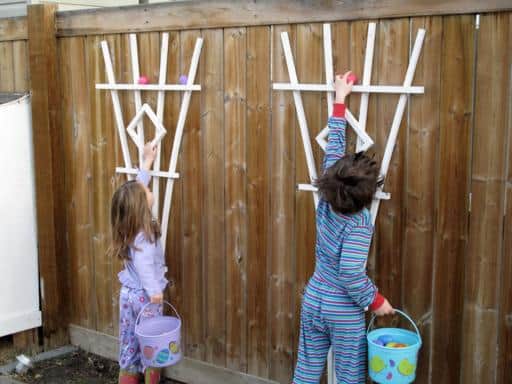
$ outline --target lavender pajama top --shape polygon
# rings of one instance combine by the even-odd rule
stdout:
[[[141,352],[135,333],[135,325],[137,317],[141,311],[150,301],[150,296],[162,293],[168,282],[165,276],[167,269],[165,265],[164,253],[159,239],[152,244],[141,231],[135,238],[134,243],[129,252],[129,260],[125,261],[123,270],[118,274],[119,280],[122,284],[119,301],[119,361],[120,369],[133,373],[143,372],[145,368],[140,357]],[[144,311],[142,318],[151,317],[162,312],[162,305],[149,305]],[[150,177],[147,171],[140,170],[136,180],[148,186]]]

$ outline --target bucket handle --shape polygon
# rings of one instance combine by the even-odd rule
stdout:
[[[394,309],[395,313],[398,313],[407,319],[413,326],[419,338],[421,344],[422,340],[422,339],[418,328],[415,323],[411,318],[410,316],[409,316],[404,312],[400,310],[396,309]],[[367,334],[369,333],[371,328],[373,327],[374,320],[375,320],[377,316],[374,314],[373,314],[370,322],[367,329]]]
[[[135,326],[139,325],[139,321],[142,314],[146,308],[147,307],[150,305],[155,304],[150,302],[143,306],[138,315],[135,324]],[[163,304],[164,303],[171,307],[174,312],[179,320],[181,321],[181,318],[175,307],[169,302],[165,300],[163,300]]]

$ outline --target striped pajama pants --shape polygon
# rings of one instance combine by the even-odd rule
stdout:
[[[366,342],[365,317],[363,309],[356,305],[349,296],[331,285],[320,276],[315,273],[306,287],[302,307],[298,359],[293,380],[293,384],[315,384],[319,382],[323,373],[329,348],[332,344],[335,359],[335,370],[338,384],[364,384],[366,380]]]

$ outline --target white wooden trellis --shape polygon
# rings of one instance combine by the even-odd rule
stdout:
[[[371,85],[371,75],[374,52],[376,23],[369,23],[362,81],[362,85],[354,85],[352,91],[362,93],[358,121],[347,107],[346,112],[346,118],[349,125],[353,128],[357,135],[356,151],[365,150],[372,146],[374,142],[366,132],[366,126],[369,97],[370,93],[393,93],[400,94],[400,96],[392,123],[380,169],[380,175],[385,181],[398,135],[398,133],[409,94],[419,94],[424,93],[424,86],[412,86],[412,82],[425,35],[425,29],[419,29],[416,38],[410,58],[404,81],[401,86],[379,85]],[[273,90],[288,90],[292,91],[309,173],[310,184],[299,184],[297,189],[313,192],[314,204],[318,206],[318,190],[312,184],[317,177],[317,173],[306,119],[300,91],[314,91],[327,92],[327,102],[328,116],[332,114],[333,106],[334,78],[333,80],[334,71],[332,57],[332,44],[330,24],[323,24],[325,74],[326,84],[299,84],[287,32],[280,34],[290,79],[290,83],[273,83]],[[375,195],[371,207],[372,222],[375,223],[381,199],[390,199],[390,194],[384,192],[380,186]],[[329,353],[327,366],[328,374],[328,383],[332,384],[336,382],[332,349]],[[316,140],[324,151],[329,128],[327,126],[317,135]]]
[[[143,119],[145,113],[155,127],[155,134],[152,140],[152,144],[157,146],[157,154],[152,169],[149,173],[153,178],[152,190],[154,195],[153,215],[158,218],[159,210],[159,178],[167,179],[164,199],[164,203],[160,218],[162,225],[162,246],[165,251],[167,231],[172,200],[174,181],[180,176],[176,171],[177,161],[183,135],[183,131],[190,102],[192,91],[199,91],[202,87],[194,83],[203,42],[203,38],[197,38],[192,57],[186,84],[166,84],[168,47],[169,39],[168,33],[163,33],[160,54],[160,63],[158,84],[138,84],[140,78],[137,39],[136,34],[130,34],[130,48],[133,80],[133,84],[116,84],[112,62],[107,42],[102,40],[101,45],[107,76],[108,83],[96,84],[96,89],[110,90],[113,104],[115,118],[123,155],[124,167],[116,167],[116,172],[126,174],[128,179],[133,179],[133,175],[137,174],[138,170],[133,168],[128,147],[127,132],[137,147],[139,164],[142,165],[144,144],[146,140]],[[167,171],[161,171],[161,141],[166,134],[166,130],[163,123],[165,91],[184,91]],[[136,112],[135,116],[129,124],[125,127],[118,95],[119,91],[133,91]],[[142,104],[141,91],[158,91],[156,114],[148,104]]]

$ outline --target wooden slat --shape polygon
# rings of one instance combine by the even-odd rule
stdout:
[[[64,205],[63,164],[60,117],[60,91],[57,80],[57,45],[54,33],[55,27],[55,5],[39,5],[30,8],[28,13],[29,27],[31,87],[33,91],[32,102],[32,131],[34,147],[34,163],[42,165],[35,173],[36,189],[36,203],[38,227],[38,249],[40,277],[43,284],[41,288],[42,294],[43,329],[44,345],[49,347],[65,343],[67,339],[66,329],[68,321],[68,294],[67,279],[62,277],[67,275],[67,254],[65,236],[66,223]]]
[[[29,72],[28,49],[28,45],[26,41],[13,41],[13,55],[14,77],[14,91],[19,92],[28,91],[30,87],[29,80]]]
[[[474,116],[471,189],[472,200],[469,243],[467,257],[465,263],[466,271],[464,293],[465,300],[464,304],[462,358],[461,367],[462,383],[477,383],[490,382],[494,380],[497,367],[498,320],[499,280],[502,250],[503,218],[505,195],[507,148],[508,117],[506,111],[510,108],[509,89],[502,84],[510,84],[510,72],[512,61],[510,53],[511,42],[511,30],[508,13],[507,14],[483,15],[480,20],[476,69],[475,109]]]
[[[459,382],[461,352],[460,348],[463,299],[464,295],[464,256],[467,240],[469,155],[469,145],[472,114],[472,91],[474,51],[474,17],[469,16],[447,17],[443,19],[443,42],[441,50],[441,74],[439,160],[437,164],[439,178],[436,182],[436,206],[437,214],[435,226],[433,314],[432,333],[431,382],[441,384]]]
[[[183,282],[183,289],[187,296],[193,299],[183,301],[183,311],[186,334],[186,354],[192,358],[203,360],[205,356],[205,315],[202,297],[206,285],[204,280],[202,255],[204,220],[202,200],[204,196],[203,176],[204,170],[204,155],[201,131],[200,110],[201,94],[193,93],[191,98],[187,120],[184,130],[182,155],[180,171],[183,178],[183,197],[182,201],[184,213],[183,218],[183,266],[186,273]],[[197,38],[201,36],[199,31],[183,31],[181,35],[181,63],[182,73],[186,73],[189,67],[195,44]],[[197,84],[204,81],[199,70],[196,76]]]
[[[498,338],[497,353],[498,357],[496,383],[499,384],[508,384],[511,378],[508,367],[512,366],[512,279],[509,278],[512,276],[512,157],[511,153],[512,143],[512,105],[509,103],[506,110],[500,111],[508,116],[508,146],[506,149],[507,156],[506,161],[506,175],[505,198],[503,233],[503,241],[500,271],[499,301],[498,314]],[[512,13],[508,13],[508,37],[505,37],[509,44],[507,51],[512,52]],[[508,84],[501,82],[508,88],[508,101],[512,96],[512,78],[509,73]]]
[[[27,17],[16,17],[14,18],[6,18],[0,19],[0,41],[28,40]]]
[[[401,213],[404,207],[403,202],[403,193],[405,149],[404,151],[407,125],[406,119],[402,119],[397,141],[395,146],[384,189],[391,194],[391,199],[383,202],[376,222],[375,231],[378,237],[377,259],[375,264],[376,272],[376,282],[381,292],[395,307],[401,307],[402,256],[401,247],[403,235],[403,222]],[[374,65],[379,68],[378,81],[383,84],[398,84],[403,83],[409,59],[409,22],[406,18],[389,21],[380,21],[376,41],[378,48],[378,54],[375,58]],[[376,115],[379,121],[375,139],[379,158],[382,159],[382,155],[388,139],[392,121],[397,107],[398,95],[377,95],[377,108]],[[393,35],[393,39],[388,38]]]
[[[106,137],[112,137],[111,132],[105,132],[104,122],[107,114],[112,115],[112,108],[104,102],[111,96],[106,92],[96,90],[93,84],[105,81],[106,77],[100,45],[103,36],[92,36],[85,39],[85,48],[86,60],[84,69],[87,73],[88,85],[88,94],[90,109],[91,137],[90,150],[92,194],[92,251],[94,259],[94,296],[96,311],[96,329],[102,332],[113,333],[112,318],[112,285],[117,283],[113,278],[111,271],[112,267],[112,260],[106,257],[110,241],[110,221],[109,202],[113,193],[113,189],[110,180],[112,172],[113,152],[109,148],[113,143],[108,141]]]
[[[369,21],[355,21],[350,23],[350,33],[348,37],[350,46],[349,59],[351,60],[344,66],[338,66],[336,70],[339,74],[351,69],[361,80],[364,72],[364,64],[365,60],[368,30]],[[380,121],[380,117],[377,113],[377,95],[370,95],[368,105],[366,128],[366,132],[375,140],[377,139],[377,129],[385,129]],[[375,279],[376,273],[377,255],[378,233],[374,232],[371,248],[368,257],[367,270],[370,277]],[[379,84],[378,73],[379,75],[379,67],[377,64],[378,55],[381,47],[377,39],[379,32],[379,25],[377,22],[376,29],[376,34],[371,78],[373,83]],[[361,98],[361,94],[353,93],[348,100],[348,105],[351,111],[355,116],[359,117],[359,107]],[[356,141],[357,137],[352,128],[348,127],[346,136],[347,142],[347,152],[354,152],[356,148]],[[369,150],[369,151],[382,153],[384,145],[379,142]]]
[[[404,222],[402,293],[403,307],[418,323],[423,340],[423,344],[417,370],[417,383],[428,383],[432,310],[432,296],[434,220],[435,187],[437,167],[439,128],[440,66],[440,56],[442,33],[442,17],[414,18],[411,25],[411,36],[415,36],[419,28],[428,30],[423,46],[421,58],[416,69],[415,83],[427,85],[428,93],[411,98],[407,147],[406,151],[405,202],[406,206]]]
[[[270,114],[270,27],[252,27],[247,29],[247,183],[247,241],[248,245],[247,256],[247,312],[248,334],[247,345],[248,373],[262,377],[268,377],[269,371],[269,338],[270,332],[268,312],[268,271],[270,255],[270,177],[271,173],[270,164],[271,143]]]
[[[97,312],[96,303],[94,263],[94,257],[92,239],[93,230],[92,213],[92,184],[91,175],[92,169],[90,148],[92,135],[89,94],[89,83],[85,70],[75,72],[74,68],[85,68],[85,38],[77,37],[69,41],[71,95],[72,99],[72,119],[67,134],[72,136],[68,144],[72,147],[71,158],[66,160],[73,164],[72,181],[68,209],[71,214],[70,230],[74,232],[74,242],[70,242],[70,250],[74,256],[71,261],[71,273],[73,277],[71,284],[73,295],[72,317],[73,321],[93,329],[96,328]]]
[[[246,83],[247,37],[245,28],[224,29],[224,117],[225,139],[225,203],[226,225],[225,230],[226,250],[226,368],[243,372],[247,372],[247,302],[246,298],[247,250],[247,181],[246,144],[247,140],[246,113]]]
[[[295,196],[295,252],[296,266],[294,279],[295,283],[294,290],[295,297],[293,326],[294,340],[293,345],[294,361],[296,361],[300,324],[300,318],[302,298],[305,287],[314,270],[315,260],[316,221],[314,200],[312,192],[296,191]],[[321,83],[324,77],[323,24],[304,24],[297,26],[297,36],[295,56],[298,82],[311,83]],[[302,94],[303,103],[314,155],[316,162],[315,167],[319,170],[323,152],[314,139],[325,126],[325,122],[322,118],[321,109],[326,106],[322,101],[322,93],[315,93]],[[295,134],[295,180],[296,184],[310,181],[309,177],[303,143],[300,134]],[[276,127],[277,129],[298,130],[298,126],[291,124],[284,127]]]
[[[115,118],[113,111],[112,99],[108,92],[102,91],[105,92],[103,110],[105,114],[103,121],[105,138],[107,142],[109,160],[107,164],[110,181],[111,194],[106,203],[110,206],[110,202],[113,194],[117,187],[126,181],[126,175],[115,173],[115,167],[124,164],[123,156]],[[112,295],[112,334],[117,336],[119,325],[119,302],[120,284],[117,274],[122,268],[122,263],[117,257],[110,260],[111,265]],[[103,38],[107,41],[111,54],[115,76],[121,78],[122,59],[122,39],[120,35],[108,35]],[[104,65],[102,65],[103,76],[106,76]],[[124,96],[121,92],[119,97],[122,101]]]
[[[15,90],[14,81],[15,77],[13,56],[13,42],[0,42],[0,92],[12,92]]]
[[[183,239],[183,219],[188,213],[183,204],[183,189],[184,179],[181,177],[175,181],[172,199],[172,204],[170,214],[166,250],[166,260],[168,268],[168,277],[172,282],[169,299],[180,313],[183,311],[184,302],[188,300],[188,293],[184,288],[185,280],[187,276],[184,272],[184,260],[189,256],[184,252]],[[169,161],[180,109],[182,92],[166,92],[165,99],[163,120],[167,133],[163,140],[161,168],[168,171]],[[179,32],[172,32],[169,36],[169,42],[167,64],[167,83],[176,83],[181,73],[188,70],[180,66],[182,60],[181,56],[180,37]],[[156,41],[153,41],[151,54],[153,58],[152,65],[149,70],[156,68],[156,76],[154,81],[158,82],[160,50],[160,46],[156,47]],[[165,189],[166,179],[160,179],[160,208],[162,208],[165,195]],[[155,135],[152,123],[145,124],[148,142]],[[183,158],[179,155],[176,169],[181,170],[184,165]],[[157,96],[157,92],[152,92],[153,96]]]
[[[294,285],[295,275],[295,233],[294,229],[295,159],[296,114],[291,93],[283,91],[272,91],[272,107],[271,170],[271,249],[270,272],[269,288],[270,292],[270,301],[269,305],[270,315],[268,326],[270,327],[270,351],[269,372],[270,378],[279,382],[290,382],[294,366],[293,356],[294,350],[293,342],[296,330],[289,326],[294,317],[295,305]],[[288,26],[272,26],[272,33],[272,81],[288,81],[289,77],[281,44],[281,32],[288,31],[292,49],[295,53],[296,28]]]
[[[425,15],[456,14],[471,12],[478,13],[512,9],[512,4],[507,0],[491,0],[484,2],[477,0],[451,0],[428,2],[421,0],[410,0],[406,2],[397,0],[384,0],[377,2],[369,0],[354,2],[334,2],[330,1],[320,2],[285,0],[269,0],[257,2],[236,2],[225,0],[216,2],[205,1],[181,2],[138,7],[106,8],[76,12],[63,12],[58,15],[58,32],[60,36],[143,31],[230,27],[309,22],[317,22],[377,18],[384,18]]]
[[[218,29],[203,31],[204,46],[201,58],[201,74],[204,87],[201,93],[202,127],[204,134],[204,153],[205,157],[204,176],[205,189],[203,202],[205,215],[208,219],[206,223],[204,238],[206,286],[206,361],[224,367],[226,363],[226,284],[225,275],[226,271],[225,220],[224,194],[225,176],[223,113],[223,84],[222,80],[223,68],[223,31]]]

